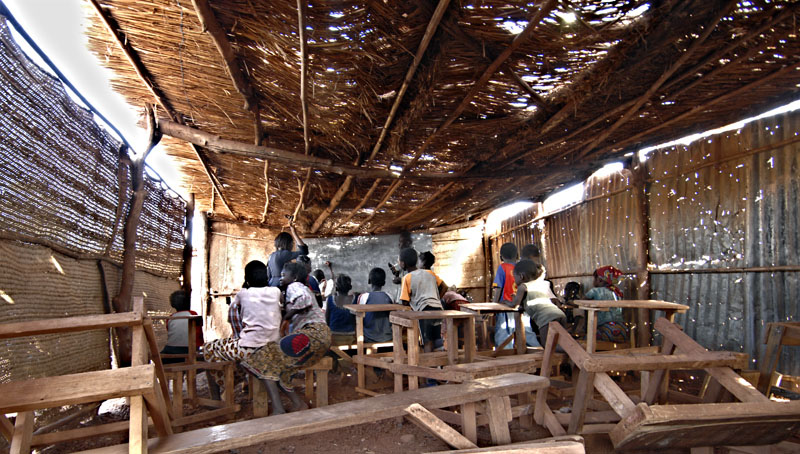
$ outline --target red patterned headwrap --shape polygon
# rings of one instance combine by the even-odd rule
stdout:
[[[604,286],[612,290],[619,298],[623,298],[623,291],[618,287],[619,279],[623,274],[620,270],[612,266],[605,266],[596,269],[594,273],[602,282]]]

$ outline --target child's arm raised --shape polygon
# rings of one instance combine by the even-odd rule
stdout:
[[[336,281],[335,274],[332,267],[332,263],[330,261],[326,261],[325,263],[329,270],[331,275],[331,279],[330,280],[334,282]],[[335,288],[334,286],[334,290],[335,292]]]
[[[302,255],[308,255],[308,249],[307,245],[303,242],[302,238],[298,234],[293,223],[290,223],[289,228],[290,228],[290,232],[298,248]]]

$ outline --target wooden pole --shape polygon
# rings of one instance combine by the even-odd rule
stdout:
[[[439,0],[437,7],[427,25],[425,33],[421,41],[414,58],[406,73],[404,80],[400,88],[379,136],[366,162],[372,161],[380,150],[404,97],[428,47],[449,4],[450,0]],[[316,233],[326,219],[333,213],[349,190],[352,184],[352,179],[349,175],[339,188],[330,202],[328,207],[320,214],[312,226],[311,233]],[[345,222],[339,224],[343,224],[349,221],[359,209],[355,209]],[[359,165],[358,157],[353,165]],[[372,187],[377,187],[378,182]]]
[[[191,193],[185,207],[185,218],[184,237],[185,243],[183,253],[183,265],[182,270],[183,282],[182,289],[191,295],[192,287],[191,283],[192,277],[191,273],[192,267],[193,246],[192,241],[195,198],[194,193]]]
[[[637,153],[634,158],[634,165],[632,170],[633,178],[632,184],[638,201],[639,221],[635,227],[637,231],[635,237],[639,239],[636,251],[637,259],[636,280],[637,284],[636,298],[640,300],[649,300],[651,291],[650,278],[648,265],[650,261],[649,251],[650,245],[650,223],[649,210],[650,212],[648,173],[646,163],[641,161]],[[636,313],[637,335],[637,341],[636,345],[642,347],[650,345],[650,341],[652,334],[652,328],[649,318],[649,311],[645,309],[637,309]]]
[[[255,92],[249,82],[246,74],[227,37],[227,33],[217,21],[212,9],[207,0],[191,0],[204,32],[208,33],[223,59],[225,66],[233,84],[236,89],[245,99],[245,110],[253,110],[257,108],[258,102]]]
[[[125,222],[124,230],[122,275],[118,294],[113,299],[113,305],[116,312],[130,312],[132,307],[132,298],[135,274],[137,228],[147,192],[144,183],[144,172],[145,160],[150,151],[157,145],[161,138],[161,134],[155,124],[155,117],[151,106],[147,104],[146,109],[148,124],[148,144],[143,154],[130,158],[129,164],[133,194],[129,206],[129,210]],[[131,345],[130,329],[118,327],[117,332],[120,355],[119,361],[121,366],[127,366],[131,364]]]

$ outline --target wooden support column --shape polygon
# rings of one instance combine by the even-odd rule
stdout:
[[[650,300],[650,275],[648,267],[650,260],[649,251],[650,245],[649,190],[648,175],[646,163],[641,161],[636,153],[632,170],[633,176],[632,182],[638,202],[639,220],[635,227],[636,231],[634,237],[639,239],[637,251],[636,290],[636,298],[640,300]],[[652,328],[649,318],[649,309],[637,309],[636,315],[637,333],[636,346],[641,347],[649,345],[652,334]]]
[[[136,233],[147,192],[144,183],[144,171],[145,159],[149,153],[160,141],[161,135],[155,124],[155,118],[152,107],[148,105],[146,109],[149,133],[147,146],[143,154],[129,158],[129,164],[133,194],[125,222],[124,231],[124,241],[122,273],[119,292],[113,299],[113,305],[116,312],[127,312],[131,310],[131,304],[135,275],[136,239]],[[131,346],[130,329],[116,328],[120,353],[120,366],[127,366],[131,364]]]
[[[192,288],[191,283],[192,255],[193,247],[192,240],[195,197],[194,193],[191,193],[185,207],[185,218],[184,237],[185,243],[183,253],[183,265],[182,270],[183,282],[182,289],[191,294]]]

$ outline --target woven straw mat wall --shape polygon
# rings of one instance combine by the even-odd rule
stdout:
[[[101,275],[96,261],[102,256],[109,294],[116,294],[119,284],[119,265],[122,259],[122,225],[131,193],[127,167],[121,174],[125,187],[124,204],[119,213],[118,142],[92,121],[92,114],[74,103],[59,82],[27,59],[10,36],[5,20],[0,15],[0,267],[0,323],[6,322],[103,313]],[[169,314],[168,294],[177,289],[182,262],[184,203],[161,188],[160,183],[148,178],[146,184],[148,192],[138,230],[135,295],[144,295],[149,313]],[[109,363],[108,333],[103,330],[55,336],[39,336],[3,341],[0,354],[0,381],[105,368]]]

